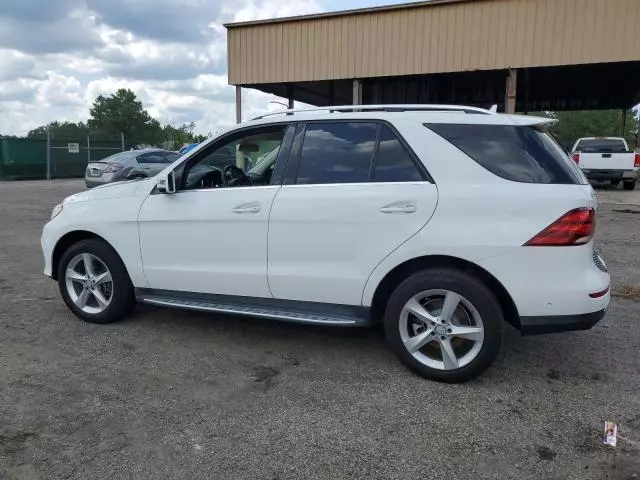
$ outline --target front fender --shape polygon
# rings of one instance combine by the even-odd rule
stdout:
[[[57,245],[67,235],[73,232],[87,232],[102,238],[113,247],[123,262],[135,287],[148,287],[142,264],[139,242],[138,221],[138,215],[144,196],[131,196],[125,201],[121,198],[107,198],[88,201],[66,203],[62,213],[44,226],[41,243],[45,259],[45,274],[52,277],[53,271],[53,255]]]

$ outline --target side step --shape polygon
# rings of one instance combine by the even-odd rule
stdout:
[[[144,289],[138,289],[135,296],[139,302],[151,305],[199,311],[241,315],[298,323],[329,326],[340,326],[349,327],[370,325],[367,309],[356,307],[270,299],[255,299],[248,297],[227,297],[215,295],[195,294],[180,295],[180,292],[158,293]]]

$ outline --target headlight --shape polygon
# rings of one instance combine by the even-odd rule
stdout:
[[[63,208],[63,205],[61,204],[57,204],[53,209],[51,215],[51,220],[53,219],[62,212]]]

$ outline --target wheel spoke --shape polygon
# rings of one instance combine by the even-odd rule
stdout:
[[[70,268],[66,270],[66,278],[70,279],[73,281],[81,282],[85,280],[85,276]]]
[[[483,340],[483,329],[479,327],[475,327],[459,326],[451,325],[451,336],[463,338],[477,342]]]
[[[103,273],[95,277],[95,285],[100,285],[100,284],[112,282],[112,278],[110,273],[108,270]]]
[[[93,267],[92,258],[90,254],[84,253],[83,255],[82,253],[82,258],[85,270],[85,273],[90,276],[94,276],[94,272]]]
[[[432,322],[436,322],[436,318],[429,313],[416,299],[412,299],[405,305],[404,309],[428,325],[432,323]]]
[[[103,309],[107,307],[108,303],[107,299],[104,296],[101,290],[97,288],[92,291],[92,293],[98,304],[101,309]]]
[[[443,306],[440,315],[440,319],[447,321],[451,321],[451,319],[461,299],[460,295],[449,290],[446,294]]]
[[[404,341],[405,348],[411,353],[415,353],[432,339],[431,334],[433,330],[432,328],[429,328],[423,332]]]
[[[458,368],[458,360],[456,356],[450,341],[448,338],[440,341],[441,348],[443,365],[445,369],[453,369]]]
[[[79,307],[82,308],[86,306],[88,298],[89,298],[90,291],[88,289],[84,288],[83,289],[77,299],[74,303]]]

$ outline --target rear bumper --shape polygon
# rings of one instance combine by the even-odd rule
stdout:
[[[637,172],[634,170],[616,170],[594,169],[583,169],[583,172],[589,180],[598,181],[625,180],[635,180],[637,177]]]
[[[582,330],[590,329],[604,317],[606,310],[604,309],[595,312],[575,315],[545,316],[532,316],[520,318],[520,330],[523,335],[530,335]]]

